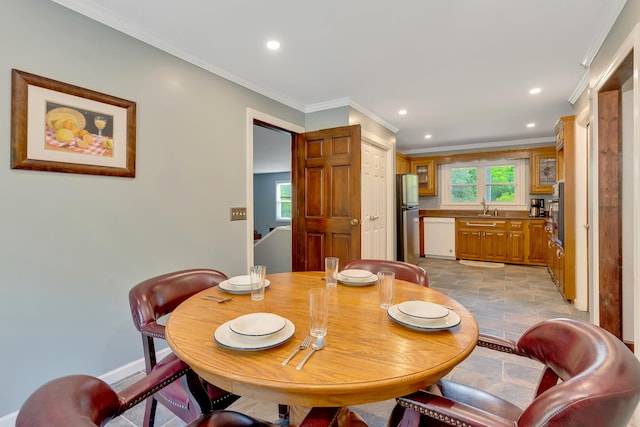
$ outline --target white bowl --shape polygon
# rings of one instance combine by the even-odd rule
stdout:
[[[407,301],[402,303],[398,304],[398,310],[403,314],[414,318],[428,320],[433,320],[445,318],[449,313],[449,309],[440,305],[425,301]]]
[[[246,287],[250,286],[250,276],[248,275],[241,275],[239,276],[232,277],[228,279],[227,278],[227,282],[235,286],[246,286]]]
[[[358,269],[348,269],[340,272],[341,275],[347,278],[352,279],[367,279],[371,277],[374,274],[366,270]]]
[[[264,339],[282,330],[286,325],[286,320],[282,317],[272,313],[252,313],[246,315],[240,316],[229,322],[229,327],[232,332],[245,338],[258,339]]]

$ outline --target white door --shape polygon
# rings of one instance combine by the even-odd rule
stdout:
[[[387,151],[371,144],[364,142],[362,146],[362,165],[361,169],[362,179],[361,187],[362,221],[361,230],[362,234],[361,255],[362,259],[386,259],[387,237],[386,223],[387,201],[387,188],[386,179],[389,179],[386,164]]]

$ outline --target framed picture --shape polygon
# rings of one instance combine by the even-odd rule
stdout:
[[[11,168],[59,172],[127,177],[135,177],[136,104],[130,101],[13,69],[12,76]]]

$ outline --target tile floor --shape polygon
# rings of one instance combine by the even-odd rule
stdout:
[[[487,268],[463,265],[456,261],[425,258],[419,262],[428,272],[431,287],[452,297],[464,305],[476,316],[481,332],[515,340],[530,326],[544,319],[558,317],[569,317],[589,320],[589,313],[578,311],[561,297],[549,277],[546,268],[540,267],[509,265],[499,268]],[[475,386],[507,399],[523,408],[532,398],[540,368],[536,362],[516,356],[512,356],[477,347],[471,356],[449,374],[449,378]],[[351,407],[372,427],[384,427],[395,401],[390,400],[382,402]],[[242,398],[229,407],[256,417],[273,421],[277,420],[277,405]],[[111,427],[140,426],[144,405],[140,405],[107,425]],[[159,405],[156,418],[156,425],[162,427],[179,427],[185,424]]]

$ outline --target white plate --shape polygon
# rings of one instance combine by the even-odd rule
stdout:
[[[230,280],[225,280],[218,285],[220,289],[233,294],[250,294],[250,288],[246,286],[238,286],[233,284],[228,281]],[[269,287],[270,283],[269,279],[265,279],[265,288]]]
[[[398,304],[398,310],[404,314],[419,319],[439,319],[448,315],[449,309],[440,305],[425,301],[408,301]]]
[[[250,276],[248,275],[241,275],[239,276],[235,276],[228,279],[227,280],[229,283],[239,287],[239,286],[243,286],[246,287],[250,286]]]
[[[229,322],[229,327],[234,333],[255,339],[263,339],[268,336],[277,333],[285,327],[286,323],[284,318],[272,313],[252,313],[246,315],[240,316]]]
[[[373,284],[377,282],[377,275],[367,272],[368,276],[360,278],[356,278],[350,277],[343,275],[342,272],[337,274],[337,280],[346,285],[351,286],[367,286]],[[364,271],[363,269],[359,271]]]
[[[218,327],[214,333],[214,339],[220,346],[231,349],[246,351],[254,351],[267,349],[275,347],[289,340],[295,333],[295,325],[287,319],[285,319],[285,326],[282,330],[263,339],[257,340],[254,338],[248,338],[233,332],[229,327],[229,321]]]
[[[386,311],[391,319],[407,327],[421,331],[436,331],[450,329],[460,324],[461,320],[460,316],[452,310],[450,310],[448,315],[439,319],[419,319],[406,315],[399,311],[397,305],[393,305]]]
[[[358,269],[349,269],[339,272],[339,273],[344,276],[351,279],[362,279],[369,278],[369,277],[374,274],[366,270]]]

